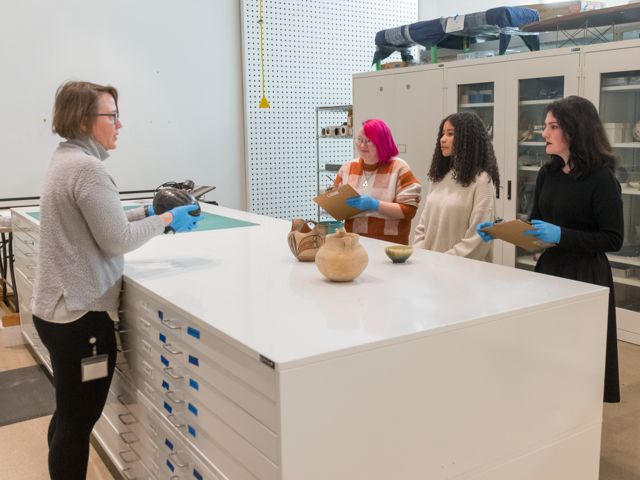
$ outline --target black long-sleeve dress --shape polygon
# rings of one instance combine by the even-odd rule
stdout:
[[[548,249],[543,253],[536,264],[535,271],[556,276],[590,283],[610,288],[608,315],[605,373],[604,402],[620,402],[614,286],[610,265],[604,252],[615,252],[621,248],[624,236],[623,210],[620,185],[611,169],[603,167],[590,174],[577,175],[572,172],[567,174],[562,171],[563,160],[555,157],[549,164],[542,167],[538,175],[531,218],[551,223],[561,227],[561,237],[558,245]]]

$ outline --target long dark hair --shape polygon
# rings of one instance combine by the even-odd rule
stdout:
[[[428,176],[431,181],[437,182],[442,180],[449,171],[453,170],[453,175],[457,182],[466,187],[470,185],[482,171],[486,172],[491,178],[497,190],[500,183],[499,171],[492,143],[484,124],[477,114],[469,112],[458,112],[450,115],[442,120],[439,129],[434,152]],[[443,156],[440,143],[446,121],[450,122],[454,129],[453,153],[451,157]]]
[[[550,111],[556,119],[565,136],[570,152],[568,162],[572,172],[578,175],[589,174],[603,167],[609,167],[613,172],[617,168],[618,160],[607,137],[595,106],[587,99],[577,96],[570,96],[550,103],[545,110],[545,117]],[[564,162],[559,156],[552,156],[548,164],[553,168],[562,168]]]

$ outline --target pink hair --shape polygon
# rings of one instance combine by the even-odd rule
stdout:
[[[392,157],[396,156],[398,154],[398,150],[389,127],[383,120],[375,119],[370,119],[363,122],[363,130],[366,137],[376,146],[378,157],[378,161],[382,164],[390,163]]]

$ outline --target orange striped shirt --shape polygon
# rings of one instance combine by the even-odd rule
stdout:
[[[334,183],[334,187],[349,183],[359,194],[367,194],[381,201],[398,203],[404,215],[403,219],[391,219],[378,212],[370,211],[364,211],[345,221],[345,230],[365,236],[402,244],[408,244],[412,218],[415,216],[420,199],[421,191],[421,184],[412,172],[408,164],[400,158],[394,156],[389,164],[366,165],[362,159],[355,159],[341,166]]]

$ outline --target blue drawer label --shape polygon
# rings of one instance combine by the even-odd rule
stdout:
[[[169,360],[162,355],[160,355],[160,357],[161,363],[167,367],[168,367],[170,363]]]
[[[194,328],[189,326],[187,329],[187,334],[199,340],[200,340],[200,331]]]
[[[189,386],[193,389],[197,391],[199,390],[199,383],[195,380],[191,378],[189,380]]]
[[[196,406],[189,402],[188,405],[188,409],[193,415],[197,416],[198,414],[198,409]]]
[[[162,311],[160,310],[157,311],[158,317],[161,320],[163,320],[164,315]]]
[[[197,433],[195,427],[188,425],[188,432],[193,438],[197,437]]]
[[[199,360],[197,357],[190,355],[189,355],[188,359],[189,363],[195,365],[195,366],[199,366]]]
[[[166,401],[163,404],[164,408],[170,413],[172,413],[173,409]]]
[[[194,468],[193,471],[193,477],[197,479],[198,480],[203,480],[203,478],[201,474]]]
[[[175,471],[175,468],[170,460],[167,459],[166,462],[167,467],[173,472]]]
[[[165,380],[163,380],[162,383],[162,388],[169,391],[170,387],[167,381]]]
[[[174,448],[173,444],[170,440],[166,438],[164,444],[171,450],[175,449]]]
[[[159,334],[159,339],[162,343],[166,343],[166,336],[164,334],[160,333]]]

